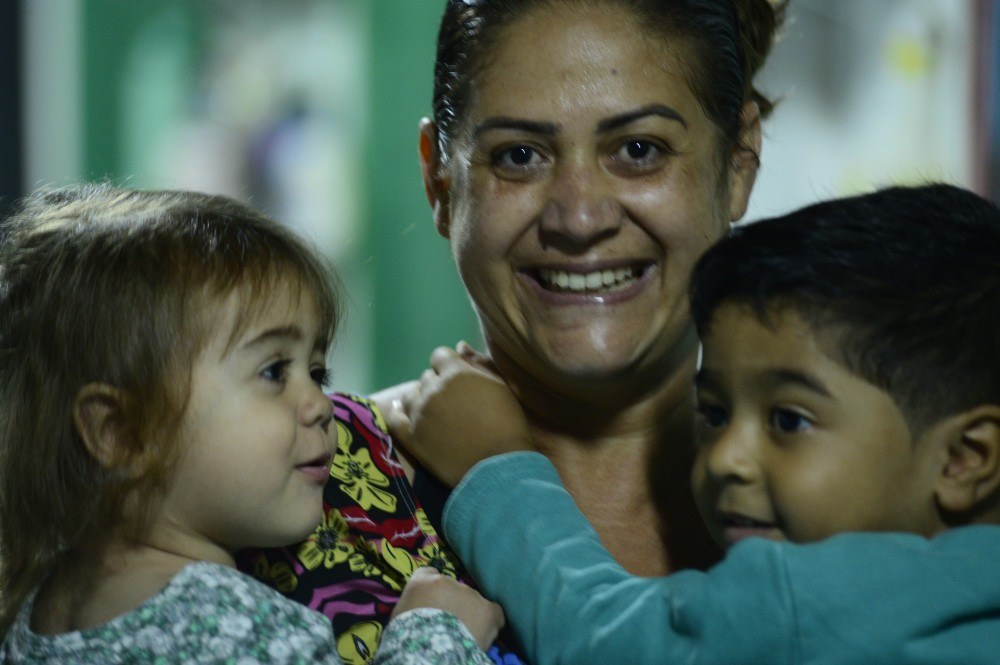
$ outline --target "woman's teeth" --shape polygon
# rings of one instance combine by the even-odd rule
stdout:
[[[613,291],[625,288],[637,279],[636,272],[633,268],[612,269],[584,273],[570,272],[560,270],[540,269],[538,273],[540,283],[547,289],[572,292]]]

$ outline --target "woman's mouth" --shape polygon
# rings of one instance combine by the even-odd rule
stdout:
[[[542,288],[553,292],[580,294],[607,293],[624,290],[639,280],[646,272],[648,265],[640,266],[593,270],[586,272],[571,271],[558,269],[541,268],[535,271],[536,280]]]

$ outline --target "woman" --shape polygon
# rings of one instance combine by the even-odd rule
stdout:
[[[698,256],[744,214],[758,164],[761,118],[771,107],[753,88],[751,79],[767,55],[781,13],[764,0],[449,0],[442,20],[435,73],[434,119],[421,122],[419,146],[425,184],[437,229],[450,243],[461,275],[479,316],[492,365],[514,390],[529,416],[538,447],[554,461],[567,487],[614,556],[631,572],[650,576],[712,563],[716,556],[693,508],[687,480],[693,423],[691,388],[697,343],[684,296],[688,274]],[[323,526],[300,548],[248,553],[244,566],[301,602],[341,618],[335,628],[341,658],[360,663],[369,658],[402,584],[415,567],[428,564],[463,574],[428,518],[444,498],[437,485],[397,454],[379,409],[366,399],[337,396],[338,450],[325,496],[330,510]],[[503,647],[492,653],[498,662],[519,662]],[[377,400],[384,405],[399,391],[386,391]]]

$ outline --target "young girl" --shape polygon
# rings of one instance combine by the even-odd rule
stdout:
[[[338,663],[329,621],[234,570],[233,552],[247,546],[277,546],[304,539],[322,519],[322,489],[329,475],[331,405],[321,389],[328,376],[324,360],[340,314],[336,290],[321,259],[291,232],[260,214],[226,198],[185,192],[140,192],[95,184],[35,195],[2,228],[0,251],[0,584],[2,596],[0,663],[152,663],[157,662]],[[489,644],[502,623],[500,608],[446,577],[423,572],[407,587],[375,663],[489,663],[475,643]]]

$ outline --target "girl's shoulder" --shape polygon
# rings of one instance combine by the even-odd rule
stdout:
[[[252,655],[253,662],[268,663],[297,662],[305,656],[307,661],[324,662],[332,659],[331,628],[326,618],[284,598],[274,591],[233,569],[213,563],[201,562],[184,567],[160,592],[132,611],[91,629],[56,635],[41,635],[29,630],[30,607],[27,603],[8,635],[0,652],[0,663],[79,663],[83,665],[112,662],[220,662]]]

